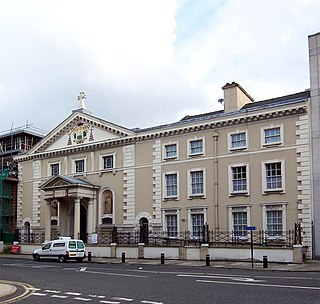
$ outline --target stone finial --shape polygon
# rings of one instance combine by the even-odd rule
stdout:
[[[85,93],[86,92],[80,92],[77,98],[78,98],[79,102],[79,108],[82,109],[86,109],[85,103],[85,99],[87,99],[87,97]]]

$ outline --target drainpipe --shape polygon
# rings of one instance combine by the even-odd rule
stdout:
[[[215,227],[215,231],[218,231],[219,229],[219,212],[218,193],[218,138],[219,134],[216,130],[213,135],[214,143],[214,165],[213,169],[214,173],[214,207]]]

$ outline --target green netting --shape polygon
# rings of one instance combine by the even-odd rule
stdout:
[[[7,222],[6,217],[11,216],[11,200],[12,196],[11,185],[10,183],[6,182],[6,178],[7,178],[9,174],[9,170],[6,169],[1,172],[0,173],[0,229],[1,233],[7,231]]]

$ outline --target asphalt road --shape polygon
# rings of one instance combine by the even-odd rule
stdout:
[[[201,267],[181,267],[165,265],[140,265],[83,263],[69,262],[61,264],[57,262],[47,261],[36,262],[32,260],[22,260],[3,258],[0,261],[0,279],[11,282],[18,288],[18,292],[9,298],[1,299],[1,303],[28,303],[32,304],[45,303],[75,304],[79,303],[102,304],[120,304],[129,303],[162,304],[229,303],[252,303],[256,304],[273,303],[307,304],[319,303],[320,291],[320,272],[286,272],[232,269],[232,270]]]

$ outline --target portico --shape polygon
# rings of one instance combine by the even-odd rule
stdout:
[[[53,222],[56,222],[59,229],[59,234],[65,236],[71,236],[75,238],[86,238],[86,235],[94,232],[94,228],[96,225],[95,211],[97,208],[97,203],[96,198],[99,187],[95,186],[80,178],[56,175],[40,186],[40,189],[45,192],[44,198],[46,202],[45,219],[45,240],[51,240],[51,227]]]

